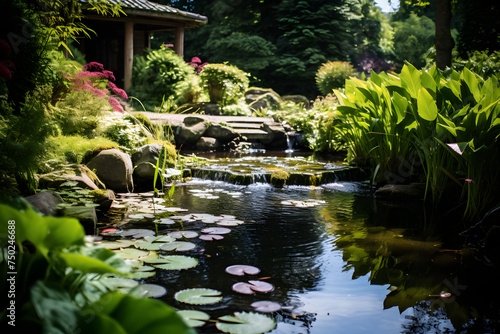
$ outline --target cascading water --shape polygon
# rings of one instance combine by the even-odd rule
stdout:
[[[286,148],[285,153],[293,153],[294,151],[293,147],[295,140],[295,132],[286,132],[287,150]]]

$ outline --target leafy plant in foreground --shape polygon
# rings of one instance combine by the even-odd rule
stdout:
[[[1,263],[9,270],[2,271],[2,290],[7,291],[8,278],[15,277],[15,298],[16,310],[23,310],[16,314],[14,322],[17,329],[28,329],[34,332],[71,332],[80,329],[84,332],[107,333],[138,333],[148,331],[167,333],[192,333],[172,308],[159,301],[142,298],[115,292],[98,282],[101,277],[112,275],[124,276],[130,269],[120,256],[109,250],[86,245],[83,228],[76,219],[61,217],[41,216],[24,204],[20,205],[20,210],[4,204],[0,204],[1,233],[0,238],[2,249]],[[7,308],[10,304],[3,304],[0,316],[3,328],[12,325]],[[7,272],[17,272],[14,276]]]

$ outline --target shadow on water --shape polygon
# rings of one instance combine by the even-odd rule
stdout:
[[[235,227],[223,240],[212,242],[197,241],[197,249],[183,253],[198,258],[201,263],[193,269],[178,271],[158,271],[157,275],[147,281],[165,286],[169,292],[162,300],[179,309],[195,309],[208,312],[212,319],[238,311],[252,311],[251,303],[258,300],[270,300],[288,306],[289,310],[272,314],[278,321],[278,327],[272,333],[484,333],[493,333],[499,324],[499,276],[494,267],[488,267],[476,260],[472,251],[463,247],[453,238],[443,238],[434,231],[421,232],[425,222],[423,209],[417,205],[394,206],[374,199],[371,188],[367,184],[350,182],[329,184],[318,187],[287,187],[280,189],[264,184],[241,186],[218,182],[195,180],[176,187],[172,205],[188,209],[190,213],[228,214],[244,220],[245,224]],[[208,288],[220,290],[225,298],[220,303],[202,306],[194,306],[180,303],[173,298],[175,292],[189,288]],[[275,290],[267,294],[241,295],[231,290],[234,283],[251,279],[262,279],[274,285]],[[239,277],[226,274],[225,267],[235,264],[247,264],[259,267],[262,272],[256,277]],[[281,201],[313,199],[326,201],[321,206],[305,208],[282,205]],[[200,189],[218,192],[219,199],[209,199],[193,196],[192,189]],[[219,332],[212,323],[197,329],[202,333]],[[206,226],[195,223],[183,226],[185,230],[199,230]],[[167,228],[160,232],[171,231],[179,226]]]

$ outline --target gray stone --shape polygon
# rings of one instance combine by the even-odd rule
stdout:
[[[122,152],[117,149],[111,149],[102,151],[86,165],[91,169],[95,170],[98,177],[106,186],[106,188],[114,190],[116,192],[133,192],[133,178],[132,180],[133,168],[131,157],[127,154]]]
[[[187,116],[186,118],[185,116],[183,123],[186,125],[184,126],[190,127],[199,123],[201,123],[205,121],[204,118],[195,116]]]
[[[261,140],[267,147],[275,149],[287,149],[287,142],[285,129],[283,127],[280,123],[263,123],[260,129],[265,131],[269,134],[269,138],[265,140],[261,138]]]
[[[310,104],[310,101],[305,96],[301,95],[286,95],[282,96],[282,98],[283,101],[290,101],[295,103],[296,104],[302,104],[307,108],[309,108]]]
[[[203,136],[206,137],[210,137],[217,138],[220,142],[225,143],[229,142],[239,136],[233,129],[227,126],[224,126],[220,124],[211,124],[206,131]]]
[[[95,208],[91,207],[79,206],[69,206],[64,208],[60,211],[60,215],[67,217],[77,218],[84,228],[87,235],[96,235],[96,225],[98,221],[96,212]]]
[[[64,203],[64,201],[59,194],[54,191],[45,191],[24,198],[28,202],[40,212],[46,215],[53,215],[57,212],[56,207],[59,204]]]
[[[216,138],[208,137],[201,137],[196,143],[196,149],[202,151],[210,151],[215,150],[220,147],[220,143]]]
[[[161,151],[162,150],[162,146],[158,144],[148,144],[138,149],[132,156],[132,160],[134,168],[133,176],[138,177],[144,179],[153,179],[155,172],[155,167]]]
[[[275,92],[275,91],[271,89],[259,88],[252,88],[245,92],[245,102],[252,108],[257,110],[268,109],[274,109],[279,106],[282,100],[279,94]]]
[[[177,146],[186,145],[194,145],[200,138],[208,128],[208,124],[205,122],[202,122],[189,126],[185,124],[180,124],[182,125],[176,128],[175,139]]]

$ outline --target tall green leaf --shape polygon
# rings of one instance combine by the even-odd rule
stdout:
[[[403,67],[400,74],[401,82],[401,86],[406,88],[410,94],[412,98],[417,99],[418,93],[422,85],[420,77],[421,77],[420,71],[416,69],[412,64],[406,63]]]
[[[418,110],[418,115],[425,120],[429,121],[433,121],[437,118],[438,110],[435,99],[431,95],[425,88],[421,88],[418,92],[417,104]]]

